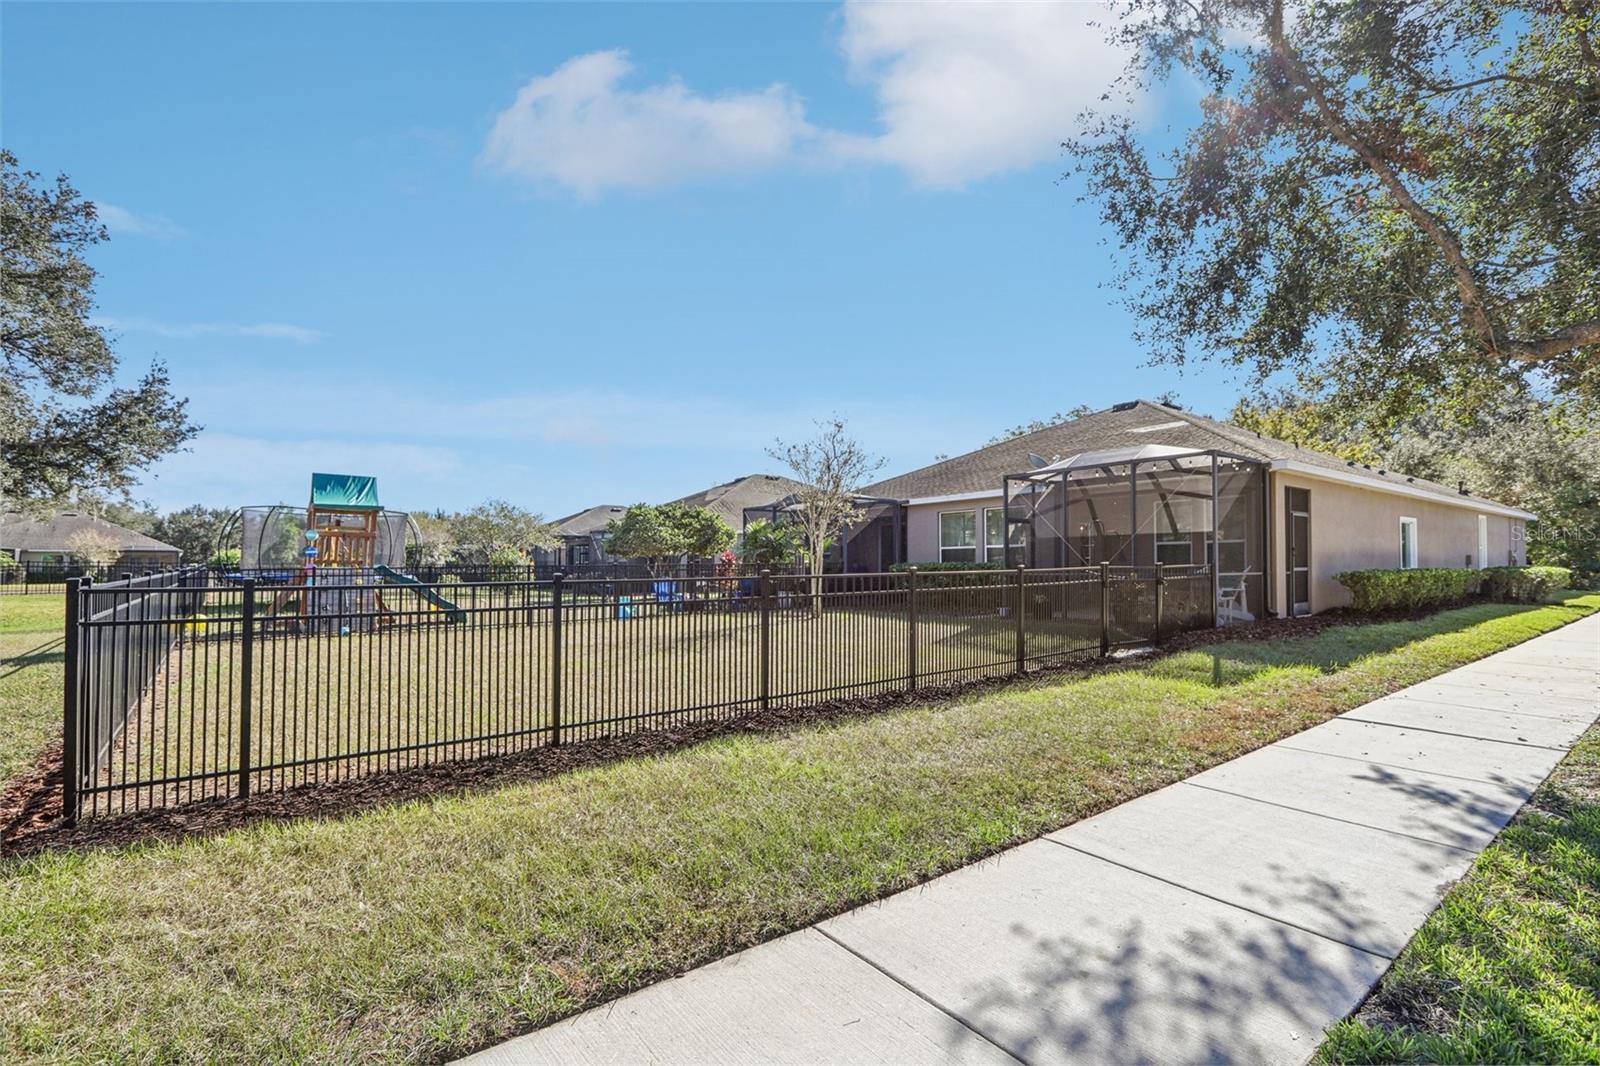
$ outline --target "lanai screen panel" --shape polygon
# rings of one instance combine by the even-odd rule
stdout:
[[[1109,464],[1104,466],[1072,470],[1066,478],[1067,506],[1067,566],[1133,565],[1133,505],[1129,466],[1125,464]]]
[[[1046,474],[1037,476],[1021,475],[1006,478],[1004,482],[1004,501],[1006,560],[1008,566],[1023,565],[1032,568],[1058,568],[1066,565],[1066,521],[1064,480],[1060,474]]]
[[[1263,616],[1265,608],[1265,502],[1262,471],[1259,464],[1218,457],[1217,511],[1219,615],[1223,622],[1252,620]]]
[[[1211,456],[1204,455],[1157,461],[1139,465],[1136,478],[1139,515],[1137,553],[1137,564],[1142,565],[1162,564],[1182,566],[1207,564],[1213,527]]]

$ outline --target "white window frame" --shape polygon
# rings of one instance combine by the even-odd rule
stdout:
[[[938,527],[937,531],[940,562],[971,562],[975,563],[979,560],[982,549],[981,540],[976,524],[979,509],[968,508],[938,512]],[[943,520],[946,515],[959,515],[960,513],[972,517],[974,525],[973,537],[975,542],[971,545],[945,545],[943,538]],[[973,552],[972,559],[961,559],[951,560],[946,558],[946,551]]]
[[[1488,567],[1488,545],[1489,539],[1488,516],[1480,513],[1477,517],[1477,552],[1476,565],[1477,569],[1483,569]]]
[[[982,557],[985,561],[1005,564],[1005,554],[1006,520],[1004,507],[984,507],[983,512],[983,524],[980,530],[983,550]],[[992,543],[988,542],[989,533],[988,528],[990,514],[998,514],[1000,519],[999,541]]]
[[[1402,516],[1399,520],[1401,532],[1401,552],[1400,569],[1415,569],[1420,567],[1420,549],[1419,526],[1418,520],[1414,517]],[[1410,534],[1409,540],[1410,554],[1409,560],[1406,552],[1407,542],[1406,531],[1409,527]]]
[[[1155,533],[1153,540],[1154,561],[1163,563],[1162,554],[1162,547],[1175,547],[1181,545],[1184,551],[1185,557],[1182,563],[1171,563],[1167,565],[1193,565],[1193,534],[1174,531],[1159,531]]]

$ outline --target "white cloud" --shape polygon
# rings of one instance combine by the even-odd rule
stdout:
[[[141,214],[110,203],[98,202],[95,207],[99,219],[113,235],[145,236],[161,239],[169,239],[184,236],[186,231],[170,218],[157,214]]]
[[[286,340],[301,344],[315,343],[325,338],[326,334],[317,329],[286,323],[272,322],[250,323],[170,323],[141,318],[96,318],[96,325],[119,332],[145,333],[172,338],[191,338],[208,336]]]
[[[784,84],[708,97],[675,80],[635,89],[621,85],[634,68],[622,50],[597,52],[573,58],[550,74],[532,79],[497,118],[484,146],[483,163],[502,172],[561,186],[588,198],[617,189],[640,190],[724,175],[749,173],[805,162],[891,165],[902,169],[921,185],[953,188],[1052,159],[1081,109],[1101,98],[1126,59],[1091,22],[1108,19],[1108,7],[1098,2],[1024,3],[923,2],[887,3],[852,0],[845,7],[841,46],[851,72],[875,92],[879,131],[860,133],[820,128],[808,121],[800,95]]]
[[[1100,3],[851,3],[846,6],[842,46],[853,72],[875,86],[882,131],[871,137],[850,137],[839,145],[840,154],[899,165],[921,184],[951,188],[1055,158],[1077,115],[1101,96],[1124,66],[1126,55],[1108,43],[1103,29],[1091,23],[1108,21],[1109,9]]]
[[[611,189],[642,189],[705,176],[758,171],[787,161],[810,132],[801,103],[791,90],[777,84],[758,92],[737,92],[715,97],[699,95],[675,80],[637,90],[620,86],[633,67],[623,50],[590,53],[570,60],[549,75],[532,79],[519,92],[514,103],[497,117],[484,148],[483,161],[491,167],[527,178],[553,182],[589,197]]]

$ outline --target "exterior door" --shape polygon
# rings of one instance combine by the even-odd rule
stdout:
[[[1488,555],[1488,517],[1484,515],[1477,515],[1477,569],[1487,568],[1489,564]]]
[[[1310,591],[1310,494],[1308,489],[1290,487],[1285,489],[1286,511],[1286,580],[1287,600],[1290,616],[1308,615],[1311,611]]]

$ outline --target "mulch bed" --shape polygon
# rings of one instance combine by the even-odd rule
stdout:
[[[241,800],[214,799],[108,817],[85,818],[75,827],[63,823],[61,803],[61,742],[42,750],[32,767],[11,781],[0,795],[0,856],[25,855],[52,848],[97,848],[220,833],[260,821],[302,818],[339,818],[387,804],[486,791],[630,758],[665,754],[724,735],[768,733],[865,716],[889,709],[1053,682],[1065,676],[1088,676],[1217,643],[1305,638],[1334,627],[1373,619],[1338,613],[1299,618],[1269,619],[1223,629],[1195,630],[1172,635],[1147,654],[1109,658],[1087,657],[1036,668],[1024,676],[1010,675],[834,701],[798,708],[778,708],[715,721],[656,729],[513,754],[388,772],[351,780],[312,784]]]

